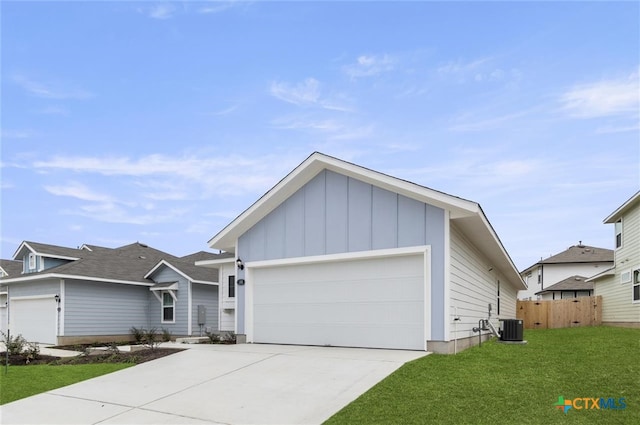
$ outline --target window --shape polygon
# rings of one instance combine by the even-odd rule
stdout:
[[[634,303],[640,301],[640,269],[638,269],[633,271],[633,295],[632,299]]]
[[[622,245],[622,219],[619,220],[615,222],[615,248],[620,248]]]
[[[162,323],[171,322],[175,322],[175,301],[172,295],[168,292],[162,292]]]
[[[228,295],[230,298],[234,298],[235,296],[235,277],[234,275],[230,275],[228,278]]]
[[[36,257],[34,253],[29,253],[28,258],[28,264],[29,270],[34,270],[36,267]]]

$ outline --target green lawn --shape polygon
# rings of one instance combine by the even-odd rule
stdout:
[[[104,364],[60,365],[61,366],[43,365],[19,366],[9,366],[7,375],[5,372],[5,366],[0,366],[0,405],[13,401],[61,387],[126,368],[135,365],[131,363],[106,363]]]
[[[430,355],[407,364],[328,420],[327,424],[553,424],[640,424],[640,329],[606,327],[578,328],[524,331],[528,345],[505,345],[494,341],[471,348],[456,355]],[[625,398],[626,409],[569,409],[567,414],[553,406],[561,395],[566,399],[585,398]],[[576,407],[581,407],[584,402],[578,402]]]

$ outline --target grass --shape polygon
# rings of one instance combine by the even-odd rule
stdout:
[[[524,331],[528,345],[505,345],[494,341],[471,348],[456,355],[431,355],[406,364],[328,420],[326,424],[499,424],[640,424],[640,329],[605,327],[578,328]],[[571,409],[565,414],[554,406],[560,395],[567,399],[584,398],[625,398],[626,409]]]
[[[0,404],[5,404],[20,399],[102,375],[135,365],[131,363],[100,364],[62,365],[58,366],[48,365],[9,366],[7,374],[3,365],[0,370]]]

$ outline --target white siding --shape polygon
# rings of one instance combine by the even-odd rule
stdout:
[[[528,286],[529,290],[522,290],[518,292],[518,298],[522,300],[530,299],[535,300],[539,298],[535,293],[547,288],[567,278],[578,275],[588,278],[593,276],[611,267],[614,264],[610,262],[600,262],[598,263],[580,263],[546,264],[542,265],[542,285],[538,284],[538,268],[532,269],[530,277],[524,276],[524,279]],[[551,299],[551,297],[543,296],[542,299]]]
[[[516,290],[490,263],[462,234],[452,222],[450,231],[451,243],[451,268],[450,295],[451,299],[450,332],[449,340],[477,336],[471,329],[478,324],[478,320],[487,318],[488,310],[488,304],[492,303],[492,322],[497,329],[501,318],[512,319],[516,317]],[[500,280],[500,315],[497,311],[497,280]],[[456,315],[461,318],[458,322],[453,320]]]
[[[623,246],[615,251],[615,275],[597,280],[595,284],[595,295],[601,295],[603,299],[602,314],[603,322],[629,322],[640,323],[640,302],[632,303],[632,282],[621,284],[620,273],[640,268],[640,204],[636,204],[635,208],[626,213],[623,217]],[[612,224],[612,240],[614,236],[614,228]]]

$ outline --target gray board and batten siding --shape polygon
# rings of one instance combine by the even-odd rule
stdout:
[[[207,330],[219,330],[218,320],[219,317],[218,286],[214,285],[208,285],[204,284],[192,283],[192,334],[199,336],[202,329],[203,335]],[[201,329],[198,322],[198,305],[203,305],[206,310],[205,323]]]
[[[238,256],[245,262],[311,256],[428,245],[431,245],[431,308],[432,340],[444,339],[444,311],[445,215],[443,209],[424,203],[329,170],[323,170],[316,176],[240,237],[238,241]],[[238,333],[245,333],[244,286],[239,286],[236,295],[238,299],[237,310]],[[244,272],[238,269],[239,279],[244,277]]]

